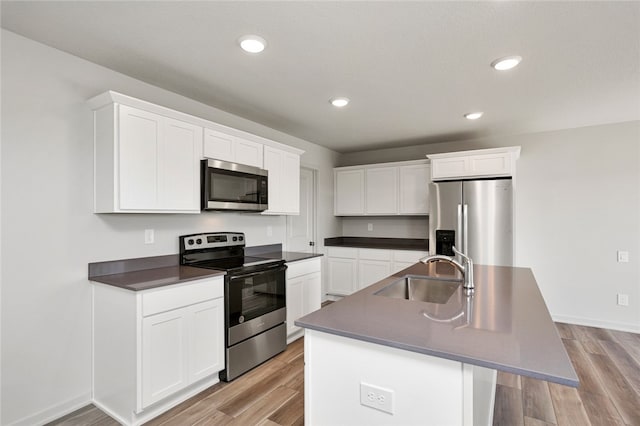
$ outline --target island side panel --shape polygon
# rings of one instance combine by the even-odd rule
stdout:
[[[462,363],[334,335],[307,329],[305,333],[305,421],[307,425],[349,424],[385,425],[394,424],[423,424],[427,418],[430,424],[464,425],[463,412],[464,384]],[[360,388],[361,382],[393,391],[393,415],[360,404]]]

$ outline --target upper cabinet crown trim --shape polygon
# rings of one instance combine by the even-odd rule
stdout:
[[[511,153],[515,160],[519,158],[521,150],[521,146],[514,146],[510,147],[507,147],[484,149],[461,151],[444,153],[430,154],[426,155],[427,158],[431,160],[437,159],[461,157],[477,155],[495,154],[504,153]]]
[[[334,170],[344,170],[367,169],[385,167],[403,166],[416,165],[428,164],[431,162],[428,160],[419,159],[421,160],[413,160],[392,162],[380,163],[374,163],[359,165],[347,166],[343,166],[334,168]]]
[[[273,141],[263,137],[214,122],[146,101],[139,99],[113,91],[107,91],[92,98],[87,101],[92,110],[97,110],[114,103],[125,105],[161,115],[167,117],[172,118],[206,128],[223,132],[230,135],[239,137],[299,155],[302,155],[305,151],[288,145]]]

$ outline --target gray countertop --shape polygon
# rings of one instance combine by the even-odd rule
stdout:
[[[165,255],[160,256],[91,263],[89,265],[89,280],[122,288],[133,291],[140,291],[200,279],[224,275],[224,271],[185,266],[179,265],[179,255]],[[274,244],[265,246],[249,247],[246,251],[251,255],[268,259],[281,259],[287,262],[293,262],[321,256],[320,254],[281,251],[282,244]]]
[[[578,379],[546,306],[531,270],[527,268],[521,268],[475,265],[474,270],[476,293],[468,300],[460,286],[444,304],[439,304],[391,298],[374,294],[404,275],[444,275],[450,278],[453,271],[449,265],[437,262],[427,265],[419,263],[297,320],[295,324],[301,327],[406,350],[453,360],[576,387]]]
[[[89,280],[114,286],[133,291],[139,291],[201,279],[225,275],[224,271],[221,271],[177,265],[143,270],[125,272],[113,274],[89,277]]]
[[[323,256],[323,254],[306,253],[298,252],[294,252],[283,251],[279,252],[271,252],[259,254],[256,256],[271,259],[281,259],[288,263],[290,262],[294,262]]]
[[[428,251],[428,239],[400,238],[365,237],[355,237],[343,236],[341,237],[325,238],[324,243],[325,247],[333,246],[338,247],[370,248],[379,249]]]

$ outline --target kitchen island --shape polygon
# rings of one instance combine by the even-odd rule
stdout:
[[[389,286],[406,276],[429,276],[452,280],[457,278],[451,265],[443,263],[422,264],[418,263],[324,308],[299,319],[295,324],[305,329],[305,419],[308,424],[379,424],[492,425],[496,374],[498,370],[576,387],[578,379],[553,323],[531,270],[521,268],[474,265],[476,291],[468,297],[459,281],[452,281],[451,291],[443,298],[426,302],[389,297]]]

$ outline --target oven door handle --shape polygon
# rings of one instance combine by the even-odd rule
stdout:
[[[238,279],[243,279],[248,278],[270,272],[276,272],[281,270],[283,271],[287,269],[286,265],[277,265],[275,266],[274,266],[249,273],[245,274],[233,275],[229,275],[229,277],[230,281]]]

